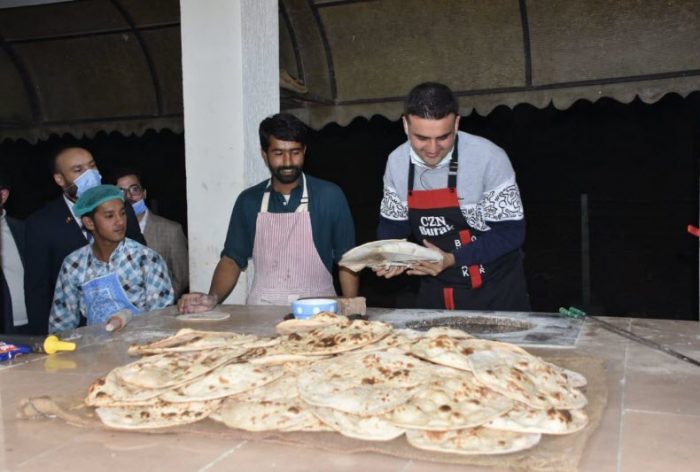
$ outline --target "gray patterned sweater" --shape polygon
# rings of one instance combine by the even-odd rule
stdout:
[[[525,224],[523,208],[513,169],[505,151],[487,139],[459,131],[459,167],[457,181],[457,193],[462,213],[470,227],[482,233],[476,241],[462,247],[454,252],[457,265],[486,264],[522,246],[525,235]],[[411,157],[408,140],[392,152],[388,159],[384,176],[384,186],[380,212],[380,221],[377,232],[378,239],[404,238],[410,235],[407,200],[409,163],[413,161],[416,166],[414,181],[414,190],[431,190],[447,187],[449,153],[435,169],[425,166],[415,154]]]

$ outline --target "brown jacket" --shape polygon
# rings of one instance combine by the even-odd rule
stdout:
[[[187,240],[185,236],[181,224],[162,217],[149,210],[144,235],[148,246],[160,254],[164,259],[170,272],[175,297],[176,301],[189,284],[188,253],[188,249]]]

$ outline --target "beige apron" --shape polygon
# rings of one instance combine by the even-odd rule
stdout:
[[[256,233],[253,250],[253,260],[255,272],[252,288],[247,299],[247,304],[256,305],[287,305],[299,298],[336,295],[331,274],[323,263],[314,245],[310,215],[308,211],[308,193],[305,175],[303,178],[303,195],[299,206],[294,213],[268,213],[270,190],[264,193],[259,213],[256,220]]]

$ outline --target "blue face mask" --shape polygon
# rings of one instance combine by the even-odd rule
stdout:
[[[136,215],[139,216],[143,214],[146,210],[147,209],[144,198],[132,204],[133,209]]]
[[[101,176],[99,172],[95,169],[89,169],[82,174],[73,182],[76,187],[76,196],[79,198],[83,193],[89,189],[97,186],[101,184]]]

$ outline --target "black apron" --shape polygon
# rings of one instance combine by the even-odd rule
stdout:
[[[416,303],[418,308],[476,310],[529,311],[530,307],[526,287],[521,252],[517,249],[502,256],[490,263],[448,268],[436,276],[422,276],[420,288]],[[413,236],[419,242],[425,239],[447,252],[452,252],[463,245],[470,244],[484,233],[470,227],[460,209],[457,191],[458,143],[456,138],[449,166],[447,188],[431,190],[413,190],[414,184],[415,165],[410,161],[408,184],[408,217]]]

